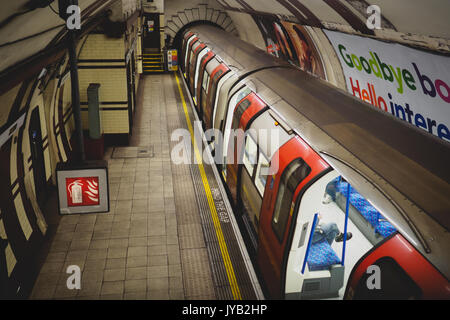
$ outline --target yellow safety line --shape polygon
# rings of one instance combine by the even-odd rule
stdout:
[[[185,99],[182,90],[179,79],[176,73],[175,74],[176,80],[180,94],[186,119],[193,143],[194,147],[194,151],[203,183],[211,213],[221,253],[225,266],[232,293],[235,300],[242,300],[240,290],[236,278],[222,230],[214,201],[202,162],[202,158],[198,149],[197,143],[194,136],[194,131],[192,127]]]

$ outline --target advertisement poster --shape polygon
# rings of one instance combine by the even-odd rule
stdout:
[[[307,72],[311,73],[323,79],[326,79],[323,63],[318,52],[315,47],[313,42],[305,29],[300,25],[287,22],[282,22],[276,19],[254,17],[255,23],[257,24],[266,43],[267,52],[285,60]]]
[[[315,47],[315,46],[307,31],[301,25],[285,22],[281,22],[287,32],[287,34],[294,48],[296,57],[296,64],[303,70],[313,74],[323,79],[326,79],[325,74],[324,67],[319,54]]]
[[[398,118],[408,122],[448,142],[450,141],[450,57],[430,53],[398,44],[384,42],[362,37],[324,30],[332,44],[341,63],[346,80],[347,88],[352,95],[361,99],[384,111],[388,112]]]

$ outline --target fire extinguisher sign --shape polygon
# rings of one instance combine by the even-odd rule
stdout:
[[[107,167],[105,161],[95,161],[76,166],[65,164],[58,164],[57,171],[57,178],[58,196],[59,210],[61,214],[69,214],[90,213],[105,212],[109,211],[109,199]]]
[[[99,197],[99,186],[98,177],[78,177],[74,178],[66,178],[66,187],[67,203],[69,207],[80,206],[87,206],[98,205],[100,204]]]

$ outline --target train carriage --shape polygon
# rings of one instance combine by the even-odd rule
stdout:
[[[290,299],[331,298],[365,299],[372,298],[450,298],[450,288],[448,282],[450,255],[449,245],[450,179],[447,166],[450,161],[449,145],[385,114],[322,81],[299,70],[211,26],[198,26],[185,33],[182,50],[185,57],[183,69],[200,118],[206,128],[218,129],[224,136],[214,148],[217,165],[237,214],[250,240],[248,246],[255,264],[259,270],[269,297]],[[371,288],[367,285],[371,270],[381,271],[382,288]],[[316,237],[326,227],[336,229],[336,234],[341,235],[340,241]],[[415,152],[408,143],[412,139],[429,154],[438,154],[442,157],[437,160]],[[383,153],[384,158],[377,157],[374,151]]]

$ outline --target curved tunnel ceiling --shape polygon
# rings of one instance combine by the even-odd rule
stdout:
[[[450,21],[447,16],[450,11],[450,3],[446,0],[398,0],[394,1],[388,0],[217,0],[227,11],[252,14],[253,15],[276,15],[281,19],[315,27],[337,30],[352,33],[359,33],[378,38],[396,40],[400,42],[416,41],[418,45],[423,45],[450,52]],[[381,11],[382,21],[380,30],[369,30],[365,24],[369,16],[367,9],[369,5],[378,5]]]
[[[201,14],[205,12],[206,20],[215,22],[231,33],[238,33],[241,38],[265,50],[264,41],[256,25],[250,16],[257,17],[266,16],[319,28],[363,35],[371,37],[425,48],[446,53],[450,53],[450,22],[448,15],[450,4],[448,0],[315,0],[156,0],[152,3],[161,3],[160,11],[165,13],[165,33],[173,38],[187,22],[202,18]],[[55,39],[60,39],[65,26],[58,15],[47,5],[51,3],[54,10],[58,8],[57,1],[45,0],[2,1],[0,13],[0,72],[8,68],[46,48]],[[124,20],[140,7],[139,1],[131,0],[78,0],[82,11],[82,20],[84,24],[91,17],[108,8],[112,9],[113,13],[111,20]],[[382,17],[382,30],[371,30],[366,27],[367,14],[366,7],[372,4],[380,6]],[[148,3],[143,0],[144,10]]]

